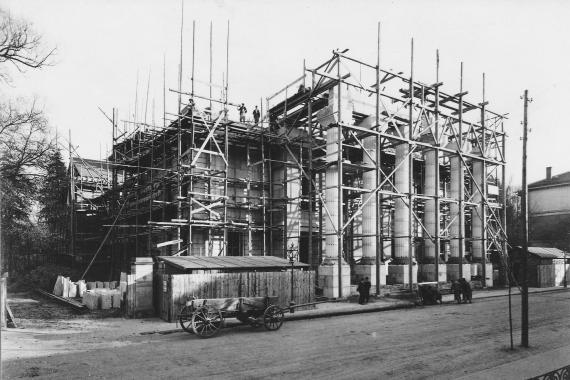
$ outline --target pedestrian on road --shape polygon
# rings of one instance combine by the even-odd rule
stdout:
[[[243,102],[238,108],[239,113],[240,117],[240,122],[244,122],[246,121],[246,117],[247,109],[244,104]]]
[[[451,288],[454,295],[454,300],[459,304],[461,303],[462,287],[458,280],[454,280],[453,279]]]
[[[255,125],[259,125],[258,124],[260,117],[260,112],[257,107],[256,105],[255,108],[253,112],[254,121]]]
[[[461,285],[461,291],[464,303],[468,303],[466,302],[472,303],[472,289],[470,283],[464,278],[460,278],[459,281]]]
[[[359,293],[359,304],[363,305],[368,303],[369,299],[369,294],[371,286],[371,284],[368,277],[366,277],[362,280],[361,280],[357,288],[357,290]]]

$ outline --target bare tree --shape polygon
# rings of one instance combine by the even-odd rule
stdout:
[[[0,104],[0,163],[4,175],[9,179],[14,178],[27,173],[34,174],[32,169],[39,169],[43,168],[43,158],[52,146],[48,134],[48,124],[43,114],[42,110],[38,109],[34,100],[28,107],[16,107],[10,102],[7,104]],[[17,101],[19,105],[25,104],[25,100],[19,99]]]
[[[7,63],[11,63],[20,72],[25,72],[27,68],[37,69],[50,64],[50,58],[55,52],[55,48],[47,52],[43,51],[42,46],[41,36],[35,33],[30,24],[24,21],[12,18],[10,14],[0,9],[0,65]],[[0,72],[0,79],[7,81],[11,79],[5,67]]]
[[[40,238],[38,224],[33,220],[34,206],[38,200],[38,194],[41,182],[37,176],[44,176],[49,151],[53,146],[49,134],[49,126],[42,109],[38,108],[36,100],[28,101],[20,98],[16,99],[0,98],[0,196],[2,200],[0,207],[0,222],[2,234],[0,241],[5,248],[0,259],[0,272],[7,262],[9,270],[18,268],[18,259],[38,252],[40,245],[26,245],[30,241],[47,242]],[[0,82],[11,82],[10,68],[14,67],[20,72],[24,72],[28,69],[38,69],[50,64],[49,60],[56,49],[46,52],[42,50],[41,37],[33,31],[29,23],[15,19],[0,9]]]

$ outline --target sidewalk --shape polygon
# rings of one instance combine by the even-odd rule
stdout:
[[[570,346],[566,346],[560,348],[536,354],[495,367],[461,377],[460,379],[467,380],[484,380],[491,379],[514,380],[527,379],[544,375],[570,365]],[[546,378],[556,379],[561,377],[551,376]]]
[[[356,302],[350,302],[346,300],[333,301],[324,303],[317,304],[313,310],[299,310],[294,313],[284,315],[287,320],[295,320],[310,319],[364,313],[384,311],[414,307],[415,303],[413,299],[401,299],[386,297],[375,298],[373,295],[367,305],[361,305]],[[479,299],[508,296],[508,288],[502,289],[481,289],[473,291],[472,299]],[[559,291],[565,291],[564,287],[553,287],[551,288],[533,288],[529,289],[529,294]],[[454,303],[454,298],[451,293],[442,297],[444,303]],[[511,295],[520,295],[518,288],[511,288]]]

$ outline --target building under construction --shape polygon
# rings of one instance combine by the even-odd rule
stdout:
[[[445,92],[437,71],[433,85],[415,80],[412,61],[409,76],[383,69],[378,61],[370,64],[350,57],[346,52],[335,51],[329,59],[313,69],[303,67],[303,75],[263,101],[260,120],[232,121],[227,109],[238,106],[227,100],[227,89],[218,100],[180,88],[176,92],[179,99],[178,110],[160,126],[138,123],[131,132],[121,132],[114,112],[111,190],[107,194],[112,214],[105,226],[111,229],[113,267],[126,269],[132,257],[178,255],[209,256],[271,255],[303,261],[318,271],[318,285],[328,297],[348,296],[351,283],[368,276],[373,284],[411,284],[424,281],[444,282],[461,277],[480,277],[488,286],[494,281],[492,261],[505,253],[505,147],[504,116],[488,109],[484,93],[479,101],[470,101],[463,87],[457,94]]]

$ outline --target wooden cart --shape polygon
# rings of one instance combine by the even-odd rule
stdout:
[[[284,319],[284,313],[288,309],[284,309],[274,304],[278,297],[240,297],[238,298],[202,299],[194,299],[186,302],[179,314],[178,319],[184,331],[195,334],[201,338],[209,338],[217,335],[223,326],[226,318],[235,318],[243,323],[255,326],[264,325],[267,330],[272,331],[277,330],[282,326]]]

